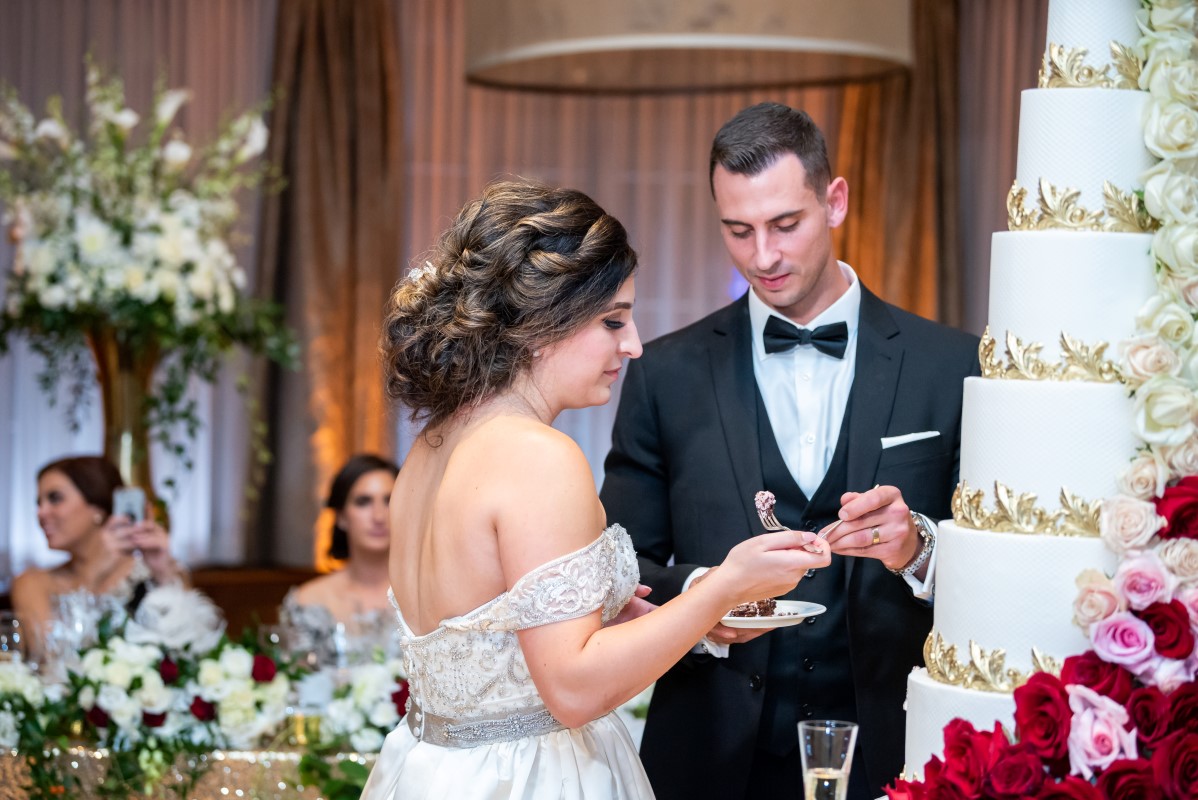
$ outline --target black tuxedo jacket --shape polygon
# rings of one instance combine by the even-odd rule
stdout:
[[[737,542],[763,531],[752,502],[763,481],[747,296],[687,327],[647,344],[642,358],[630,363],[620,399],[601,494],[609,522],[626,526],[637,548],[643,583],[653,588],[648,600],[661,604],[676,596],[695,567],[718,565]],[[957,481],[963,378],[979,374],[976,337],[934,323],[885,303],[862,287],[856,366],[848,419],[848,490],[863,491],[877,484],[899,486],[909,507],[937,520],[950,517],[950,497]],[[640,752],[659,798],[743,797],[758,735],[771,639],[770,634],[731,648],[731,657],[688,656],[657,682]],[[914,597],[909,586],[874,559],[848,558],[847,625],[861,747],[870,784],[879,788],[896,777],[903,767],[904,704],[907,673],[922,662],[922,646],[932,624],[932,607]],[[941,435],[882,450],[881,438],[935,430]]]

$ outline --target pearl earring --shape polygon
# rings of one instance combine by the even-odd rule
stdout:
[[[100,526],[104,521],[104,515],[98,512],[93,517],[95,525]]]
[[[537,350],[534,350],[532,354],[533,358],[538,358],[541,356],[541,352],[538,348]]]

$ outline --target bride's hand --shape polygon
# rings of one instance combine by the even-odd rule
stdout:
[[[652,591],[650,587],[639,583],[634,595],[614,619],[604,625],[605,627],[615,625],[635,619],[655,610],[658,606],[643,599]]]
[[[798,531],[783,531],[754,536],[738,544],[731,550],[718,570],[713,570],[710,576],[712,581],[719,580],[730,594],[733,601],[729,607],[742,603],[785,594],[795,587],[808,570],[828,566],[831,556],[829,547],[813,533]],[[819,552],[812,553],[802,549],[803,545],[817,543]]]

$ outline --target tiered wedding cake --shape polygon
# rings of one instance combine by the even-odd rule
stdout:
[[[1136,451],[1132,402],[1118,374],[1116,344],[1134,335],[1137,313],[1156,290],[1148,220],[1134,194],[1154,160],[1143,144],[1143,118],[1149,95],[1136,87],[1140,63],[1132,53],[1140,36],[1135,17],[1140,0],[1051,0],[1045,58],[1038,88],[1022,92],[1016,181],[1008,198],[1010,231],[993,235],[988,330],[981,347],[983,375],[965,383],[960,481],[953,503],[954,519],[941,522],[938,542],[934,628],[925,647],[926,667],[909,677],[905,752],[909,773],[919,774],[930,756],[943,750],[942,729],[956,716],[990,729],[997,719],[1013,730],[1013,688],[1037,669],[1058,669],[1064,658],[1087,650],[1088,636],[1072,621],[1077,577],[1087,567],[1111,573],[1116,559],[1098,536],[1102,500],[1117,493],[1116,481]]]

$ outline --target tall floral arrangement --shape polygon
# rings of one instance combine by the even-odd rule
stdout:
[[[1143,33],[1141,87],[1151,94],[1143,132],[1147,148],[1161,160],[1144,177],[1143,205],[1157,223],[1152,248],[1159,290],[1138,313],[1136,337],[1121,343],[1121,371],[1133,395],[1135,431],[1143,443],[1119,481],[1120,494],[1104,500],[1099,530],[1118,558],[1113,575],[1090,569],[1079,575],[1074,621],[1088,633],[1093,649],[1065,660],[1060,676],[1037,672],[1015,691],[1015,730],[978,730],[961,718],[944,730],[945,750],[924,766],[924,781],[899,780],[885,791],[891,800],[1034,798],[1038,800],[1180,800],[1198,797],[1198,518],[1198,220],[1198,44],[1195,0],[1145,0],[1137,18]]]
[[[79,397],[92,374],[83,345],[90,343],[103,375],[105,351],[120,352],[147,382],[158,365],[156,383],[139,412],[155,435],[184,457],[186,451],[170,432],[180,424],[192,434],[199,421],[185,391],[189,375],[213,380],[221,353],[238,344],[283,363],[293,363],[295,346],[276,306],[246,295],[246,276],[230,249],[230,235],[238,218],[237,191],[260,183],[269,171],[258,159],[269,137],[258,108],[229,122],[209,146],[194,150],[173,123],[190,92],[158,87],[150,114],[145,118],[126,105],[122,83],[89,63],[86,84],[87,127],[81,134],[72,130],[57,99],[50,100],[45,117],[38,119],[9,89],[0,93],[0,199],[6,206],[5,222],[16,249],[0,324],[0,352],[11,334],[22,333],[47,364],[42,383],[51,386],[66,372],[75,378],[73,396]]]

